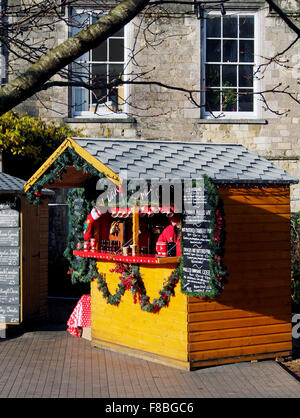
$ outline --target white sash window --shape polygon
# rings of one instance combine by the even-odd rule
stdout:
[[[96,89],[90,90],[83,87],[72,87],[72,104],[73,116],[112,116],[116,114],[122,113],[124,102],[124,86],[107,89],[106,85],[112,81],[116,77],[123,76],[124,66],[124,28],[122,28],[102,44],[83,55],[74,62],[72,66],[72,70],[75,75],[75,80],[90,84],[96,83],[100,85]],[[100,18],[103,12],[80,10],[76,9],[72,15],[72,35],[76,34],[84,27],[93,23]]]
[[[205,116],[223,116],[231,118],[242,117],[254,117],[256,110],[256,105],[253,94],[255,82],[254,78],[256,49],[255,40],[255,15],[248,13],[229,13],[224,16],[212,13],[213,14],[207,14],[204,20],[203,77],[205,112]]]

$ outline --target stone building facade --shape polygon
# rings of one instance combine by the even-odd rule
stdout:
[[[143,72],[149,83],[125,85],[121,93],[126,102],[120,112],[98,111],[96,115],[92,111],[74,112],[74,91],[70,88],[54,87],[39,94],[38,100],[34,97],[18,107],[18,111],[67,124],[73,128],[80,129],[87,136],[92,137],[156,139],[205,142],[232,143],[242,144],[261,155],[272,160],[274,164],[283,168],[296,177],[300,177],[300,144],[299,137],[300,105],[289,95],[278,92],[285,89],[293,94],[296,99],[300,99],[299,87],[300,71],[300,41],[288,48],[298,35],[274,12],[270,10],[267,3],[261,0],[237,1],[231,0],[224,4],[226,13],[222,15],[219,4],[215,9],[197,10],[191,4],[166,7],[159,15],[156,9],[146,17],[140,16],[128,24],[124,33],[125,51],[124,62],[130,62],[126,68],[126,74],[138,74]],[[205,106],[207,87],[206,69],[209,65],[217,71],[213,82],[220,83],[220,73],[225,81],[225,69],[233,71],[238,80],[229,85],[224,82],[220,85],[223,105],[231,89],[248,92],[253,88],[254,96],[253,109],[247,102],[243,109],[248,111],[231,110],[237,106],[235,99],[229,112],[214,111],[213,115],[206,112]],[[278,3],[295,23],[299,14],[299,0],[282,0]],[[225,27],[221,25],[224,17],[233,16],[232,22],[238,21],[239,35],[226,36]],[[61,23],[56,27],[55,40],[57,44],[70,36],[70,29]],[[207,15],[218,17],[222,28],[221,33],[209,33]],[[300,184],[292,187],[292,211],[300,210]],[[243,81],[241,73],[253,65],[255,69],[262,65],[253,82]],[[208,64],[208,46],[218,49],[221,44],[220,58],[210,58],[215,64]],[[253,15],[252,33],[242,32],[242,20],[246,15],[248,28]],[[285,50],[285,52],[266,66],[268,59]],[[193,97],[200,106],[195,106],[189,98],[189,90],[193,91]],[[248,52],[248,58],[242,55],[242,44]],[[239,57],[233,56],[237,44]],[[224,58],[226,54],[225,48],[229,48],[228,59]],[[240,95],[241,107],[244,96]],[[132,50],[141,51],[135,55]],[[148,25],[148,34],[144,30]],[[265,92],[263,101],[261,92]],[[187,90],[182,91],[173,87]]]

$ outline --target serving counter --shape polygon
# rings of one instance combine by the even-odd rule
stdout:
[[[95,278],[91,283],[91,332],[92,344],[97,347],[108,348],[112,350],[125,352],[144,359],[154,360],[166,364],[172,364],[181,368],[190,368],[187,359],[187,297],[180,290],[180,283],[177,284],[174,290],[174,296],[171,297],[167,308],[160,309],[155,315],[142,310],[138,300],[134,300],[134,296],[130,291],[126,291],[122,297],[120,303],[116,306],[107,303],[98,289],[98,282]],[[148,296],[152,301],[159,296],[159,292],[178,265],[178,260],[164,260],[154,257],[138,261],[139,271]],[[115,293],[120,281],[119,274],[112,271],[116,265],[114,261],[101,259],[97,263],[97,269],[105,277],[108,288],[111,293]]]

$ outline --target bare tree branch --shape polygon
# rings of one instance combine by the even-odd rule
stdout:
[[[270,8],[274,10],[289,27],[291,29],[298,35],[299,38],[300,34],[300,30],[292,21],[282,9],[272,0],[267,0],[265,1],[269,4]]]
[[[131,20],[147,5],[149,0],[123,0],[122,2],[92,25],[84,29],[74,36],[70,38],[46,54],[30,67],[21,75],[3,87],[0,91],[0,115],[6,112],[25,100],[41,89],[41,86],[60,70],[72,62],[86,52],[100,44]]]

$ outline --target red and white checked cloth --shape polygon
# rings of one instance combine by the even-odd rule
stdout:
[[[90,327],[91,323],[91,299],[90,295],[83,295],[78,302],[75,307],[67,323],[68,326],[67,331],[72,335],[78,338],[82,337],[81,336],[81,329],[78,327]]]

